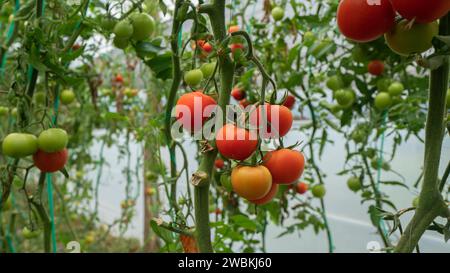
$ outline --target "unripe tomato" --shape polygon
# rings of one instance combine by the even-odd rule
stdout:
[[[50,153],[60,151],[64,149],[67,145],[68,141],[68,136],[66,131],[62,129],[58,128],[51,128],[41,132],[38,138],[38,145],[39,149],[45,152]]]
[[[26,239],[32,239],[38,237],[40,234],[40,230],[38,229],[31,231],[33,230],[28,229],[28,227],[24,227],[22,230],[22,236]]]
[[[326,189],[324,185],[320,184],[313,186],[311,190],[313,196],[317,198],[322,198],[324,197],[326,193]]]
[[[201,83],[201,82],[203,79],[203,74],[201,70],[199,69],[193,69],[195,70],[191,70],[185,73],[184,77],[184,81],[190,86],[194,87]]]
[[[356,143],[362,143],[366,140],[367,136],[365,132],[364,131],[360,129],[356,129],[356,130],[352,132],[351,136],[352,140]]]
[[[250,202],[257,205],[263,205],[268,203],[271,202],[278,192],[279,186],[278,184],[272,183],[272,185],[269,191],[264,197],[254,200],[247,200]]]
[[[147,39],[153,33],[155,25],[153,18],[149,15],[145,13],[137,13],[130,16],[133,28],[133,32],[132,37],[134,40],[139,41]]]
[[[37,139],[34,135],[22,133],[12,133],[7,135],[3,141],[2,146],[2,150],[4,155],[9,156],[15,158],[20,158],[28,156],[33,154],[37,151],[38,147],[38,143]]]
[[[379,110],[384,110],[388,108],[392,105],[393,102],[391,96],[388,94],[390,93],[382,92],[375,97],[374,106]]]
[[[369,73],[375,76],[379,76],[379,75],[383,74],[384,70],[384,64],[382,61],[378,60],[371,60],[373,61],[369,62],[368,67],[367,65],[368,71]]]
[[[41,105],[45,104],[46,100],[46,93],[44,92],[35,92],[33,96],[34,100],[37,104],[41,104]]]
[[[16,118],[17,118],[18,114],[18,110],[17,107],[15,107],[11,109],[11,115]]]
[[[284,106],[290,109],[291,110],[292,110],[296,100],[294,96],[290,95],[288,95],[283,103],[283,107]]]
[[[298,194],[302,194],[306,193],[309,187],[307,183],[301,182],[300,182],[295,186],[295,190]]]
[[[221,155],[227,158],[237,160],[244,160],[251,156],[256,149],[258,142],[256,132],[253,131],[251,135],[247,129],[239,128],[232,124],[227,124],[217,131],[216,138],[216,144],[217,148]]]
[[[9,109],[7,107],[1,106],[0,107],[0,116],[6,116],[8,113]]]
[[[196,132],[202,129],[204,123],[211,115],[213,111],[213,106],[217,105],[216,101],[210,96],[206,95],[199,91],[183,94],[177,102],[176,107],[176,117],[177,121],[181,123],[184,129],[190,132]]]
[[[288,133],[292,126],[293,122],[293,116],[291,111],[287,107],[280,105],[275,105],[265,104],[264,107],[260,105],[256,109],[250,113],[249,121],[252,128],[256,128],[260,131],[261,138],[279,138],[284,136]],[[266,128],[263,128],[262,123],[263,119],[267,121]],[[261,118],[264,110],[265,118]]]
[[[202,65],[200,69],[202,72],[204,78],[210,78],[213,74],[216,66],[216,62],[212,62],[210,63],[206,63]]]
[[[309,31],[308,31],[304,33],[303,38],[303,44],[308,47],[312,46],[316,40],[316,37],[313,32]]]
[[[333,76],[332,76],[327,80],[326,85],[328,88],[334,91],[336,91],[345,87],[344,83],[340,76],[336,75],[335,75]]]
[[[448,0],[394,0],[390,0],[393,7],[402,17],[408,20],[414,20],[419,23],[428,23],[436,20],[444,16],[450,9]]]
[[[351,40],[359,42],[367,42],[375,40],[392,28],[395,22],[395,13],[389,0],[381,0],[375,5],[370,5],[368,0],[342,0],[339,4],[337,12],[337,22],[339,29],[344,36]]]
[[[246,92],[242,89],[238,87],[237,87],[233,88],[233,89],[231,93],[231,95],[235,100],[239,101],[243,100],[246,96]]]
[[[379,78],[376,83],[378,91],[383,92],[387,92],[389,88],[389,87],[392,83],[392,79],[388,78]]]
[[[64,149],[58,152],[48,153],[41,150],[38,150],[33,156],[34,165],[40,170],[43,172],[48,173],[55,172],[60,170],[64,167],[67,162],[68,158],[68,149]]]
[[[128,39],[132,37],[133,33],[133,27],[131,23],[127,20],[123,20],[123,21],[118,22],[115,26],[113,31],[116,36],[122,39]]]
[[[276,7],[272,9],[271,14],[272,16],[275,21],[279,21],[283,19],[284,15],[284,9],[280,7]]]
[[[339,89],[341,90],[337,90],[334,95],[336,100],[341,107],[346,108],[351,107],[355,101],[356,97],[356,96],[353,90],[347,89]]]
[[[224,166],[224,160],[219,158],[216,159],[214,164],[217,169],[222,169]]]
[[[419,196],[418,196],[414,198],[412,202],[412,206],[416,208],[419,206],[419,200],[420,200]]]
[[[367,53],[365,51],[361,46],[357,45],[355,45],[352,50],[351,54],[354,61],[357,62],[362,62],[366,61],[366,57]]]
[[[389,86],[388,91],[389,95],[393,96],[397,96],[401,95],[404,89],[404,87],[402,83],[398,82],[394,82]]]
[[[272,176],[273,183],[282,184],[290,184],[294,182],[300,178],[303,173],[305,164],[305,159],[302,153],[300,152],[288,149],[281,149],[274,151],[268,152],[263,158],[263,164],[270,172]]]
[[[231,177],[231,181],[234,192],[240,196],[248,200],[256,200],[262,198],[268,194],[272,186],[272,179],[271,175],[269,171],[266,167],[259,165],[261,166],[237,166],[232,170]]]
[[[348,179],[347,184],[348,188],[353,191],[356,192],[360,190],[362,186],[360,179],[357,177],[352,177]]]
[[[129,43],[129,39],[127,38],[121,38],[117,36],[115,38],[114,36],[113,42],[114,46],[119,49],[126,49],[128,47]]]
[[[241,30],[239,29],[241,28],[237,25],[232,25],[234,26],[230,26],[228,30],[228,33],[232,34],[231,33]]]
[[[108,17],[101,19],[101,26],[103,30],[109,31],[113,30],[116,23],[116,21],[112,18]]]
[[[398,23],[390,31],[385,34],[385,38],[386,42],[391,49],[391,50],[400,55],[405,56],[422,53],[428,50],[432,47],[432,40],[434,36],[438,35],[438,25],[437,21],[425,24],[415,23],[410,27],[408,26],[409,22],[407,20],[403,20]]]
[[[60,95],[60,100],[62,104],[67,105],[71,103],[75,100],[75,93],[71,90],[63,90]]]

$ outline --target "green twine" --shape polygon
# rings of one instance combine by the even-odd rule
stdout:
[[[15,26],[15,21],[13,20],[10,25],[8,31],[6,40],[8,44],[13,35]],[[3,78],[4,72],[4,65],[6,64],[7,56],[7,52],[5,52],[1,60],[0,61],[0,76],[2,76]],[[15,2],[15,8],[13,13],[15,16],[16,12],[20,9],[20,2],[21,1],[17,0]]]

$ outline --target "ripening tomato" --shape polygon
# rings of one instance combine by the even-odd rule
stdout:
[[[248,201],[257,205],[263,205],[269,203],[276,195],[278,191],[279,187],[279,185],[278,184],[272,183],[272,185],[269,191],[264,197],[254,200],[248,200]]]
[[[236,32],[240,30],[240,27],[237,25],[233,25],[229,27],[228,32],[228,33],[232,34],[230,33]]]
[[[351,40],[359,42],[367,42],[375,40],[388,31],[394,26],[395,20],[395,13],[389,0],[380,0],[378,5],[370,5],[368,0],[342,0],[339,4],[337,12],[337,22],[339,29],[344,36]]]
[[[122,74],[118,73],[115,77],[115,82],[122,83],[124,82],[124,78],[123,78]]]
[[[205,44],[201,47],[205,52],[210,53],[213,49],[212,45],[208,42],[205,42],[207,43],[203,43]]]
[[[244,160],[251,156],[256,149],[258,142],[256,132],[250,133],[247,129],[239,128],[232,124],[225,124],[216,134],[216,145],[219,152],[225,157],[230,159],[239,160]]]
[[[214,110],[212,106],[217,105],[216,101],[211,97],[202,93],[201,91],[197,91],[188,93],[181,96],[177,102],[176,107],[176,117],[177,121],[181,123],[184,129],[190,132],[195,132],[199,130],[203,127],[204,122],[208,119]]]
[[[306,193],[309,187],[307,183],[301,182],[296,185],[295,190],[298,194],[302,194]]]
[[[284,106],[290,109],[291,110],[292,110],[296,100],[294,96],[290,95],[288,95],[283,103],[283,107]]]
[[[263,109],[263,107],[258,105],[257,109],[251,112],[249,120],[252,127],[263,131],[261,135],[262,138],[279,138],[284,136],[288,133],[292,126],[293,120],[293,116],[291,112],[287,107],[280,105],[275,105],[265,104]],[[263,112],[264,108],[267,123],[266,128],[261,128],[264,127],[260,123],[260,117]]]
[[[272,186],[272,179],[271,175],[269,171],[266,167],[260,165],[258,166],[239,166],[239,165],[232,169],[231,180],[233,191],[240,196],[248,200],[256,200],[262,198],[268,194]]]
[[[222,169],[224,166],[224,160],[220,158],[217,158],[214,163],[215,167],[218,169]]]
[[[48,153],[41,150],[38,150],[33,156],[34,165],[40,170],[43,172],[48,173],[55,172],[60,170],[64,167],[67,162],[68,158],[68,151],[66,148],[58,152]]]
[[[243,52],[244,46],[242,43],[234,43],[230,45],[230,48],[233,55],[233,57],[239,56]]]
[[[437,22],[425,23],[415,23],[411,26],[409,26],[409,21],[403,20],[398,22],[395,27],[385,34],[385,39],[387,44],[391,49],[391,50],[400,55],[406,56],[418,53],[419,54],[428,50],[432,47],[432,40],[434,36],[438,35],[438,31],[439,27]]]
[[[37,139],[34,135],[22,133],[11,133],[6,136],[3,141],[2,146],[2,151],[4,155],[9,156],[15,158],[20,158],[28,156],[33,154],[37,151],[38,147],[38,143]]]
[[[448,0],[390,0],[393,7],[402,17],[408,20],[414,20],[419,23],[429,23],[438,19],[444,16],[450,9],[450,5]]]
[[[231,96],[238,101],[243,100],[245,98],[246,94],[244,90],[238,87],[237,87],[233,88],[233,89],[231,93]]]
[[[58,128],[51,128],[41,132],[38,138],[38,145],[39,149],[49,153],[60,151],[64,149],[67,145],[68,141],[68,136],[66,131],[62,129]]]
[[[369,73],[375,76],[379,76],[379,75],[383,74],[384,70],[384,63],[380,60],[373,60],[371,61],[370,61],[367,67]]]
[[[303,154],[297,151],[283,148],[279,150],[269,152],[264,156],[263,161],[263,165],[268,168],[272,176],[274,183],[281,184],[290,184],[294,182],[301,177],[303,173],[305,164],[305,160]]]

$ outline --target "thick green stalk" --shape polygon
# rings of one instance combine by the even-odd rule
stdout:
[[[443,138],[442,133],[444,129],[445,99],[448,86],[449,74],[449,59],[447,56],[442,65],[435,70],[431,71],[427,122],[426,126],[424,166],[424,178],[421,192],[419,198],[419,205],[413,218],[408,225],[399,242],[395,250],[397,252],[412,252],[423,234],[435,218],[440,215],[449,217],[449,211],[438,189],[439,180],[438,175]],[[440,35],[450,35],[450,14],[440,20]]]
[[[194,195],[195,199],[194,203],[196,223],[196,236],[199,249],[200,252],[214,252],[211,243],[211,235],[209,223],[209,193],[210,179],[212,172],[214,161],[217,155],[217,150],[215,149],[204,154],[201,161],[198,171],[198,173],[202,172],[207,174],[207,178],[204,182],[195,187],[195,191]],[[218,104],[224,113],[230,99],[230,95],[233,84],[234,66],[228,55],[219,55],[219,65],[221,73],[221,81]],[[206,13],[209,15],[214,35],[214,39],[219,42],[224,40],[226,34],[225,21],[225,0],[217,0],[212,4],[208,4],[204,5],[200,8],[200,12]]]

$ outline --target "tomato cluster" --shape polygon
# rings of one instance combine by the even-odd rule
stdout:
[[[68,161],[68,152],[66,147],[68,142],[68,136],[65,130],[57,128],[53,128],[42,131],[38,137],[31,134],[23,133],[12,133],[6,136],[2,144],[2,150],[3,154],[17,159],[33,155],[34,165],[43,172],[48,173],[55,172],[62,169]]]
[[[113,43],[117,48],[122,49],[126,49],[130,43],[130,40],[138,41],[142,41],[148,39],[153,33],[155,28],[155,24],[154,20],[151,16],[146,13],[133,13],[127,18],[117,23],[110,19],[104,24],[103,28],[108,31],[112,30],[115,36],[114,37]]]
[[[376,4],[371,4],[371,2],[366,0],[342,0],[339,4],[337,15],[337,21],[339,29],[344,36],[351,40],[358,42],[369,42],[375,40],[384,35],[388,45],[392,50],[398,54],[407,56],[414,54],[419,54],[426,51],[432,47],[432,38],[438,34],[438,27],[437,20],[442,17],[450,11],[450,3],[446,0],[381,0]],[[395,21],[396,12],[405,19]]]

